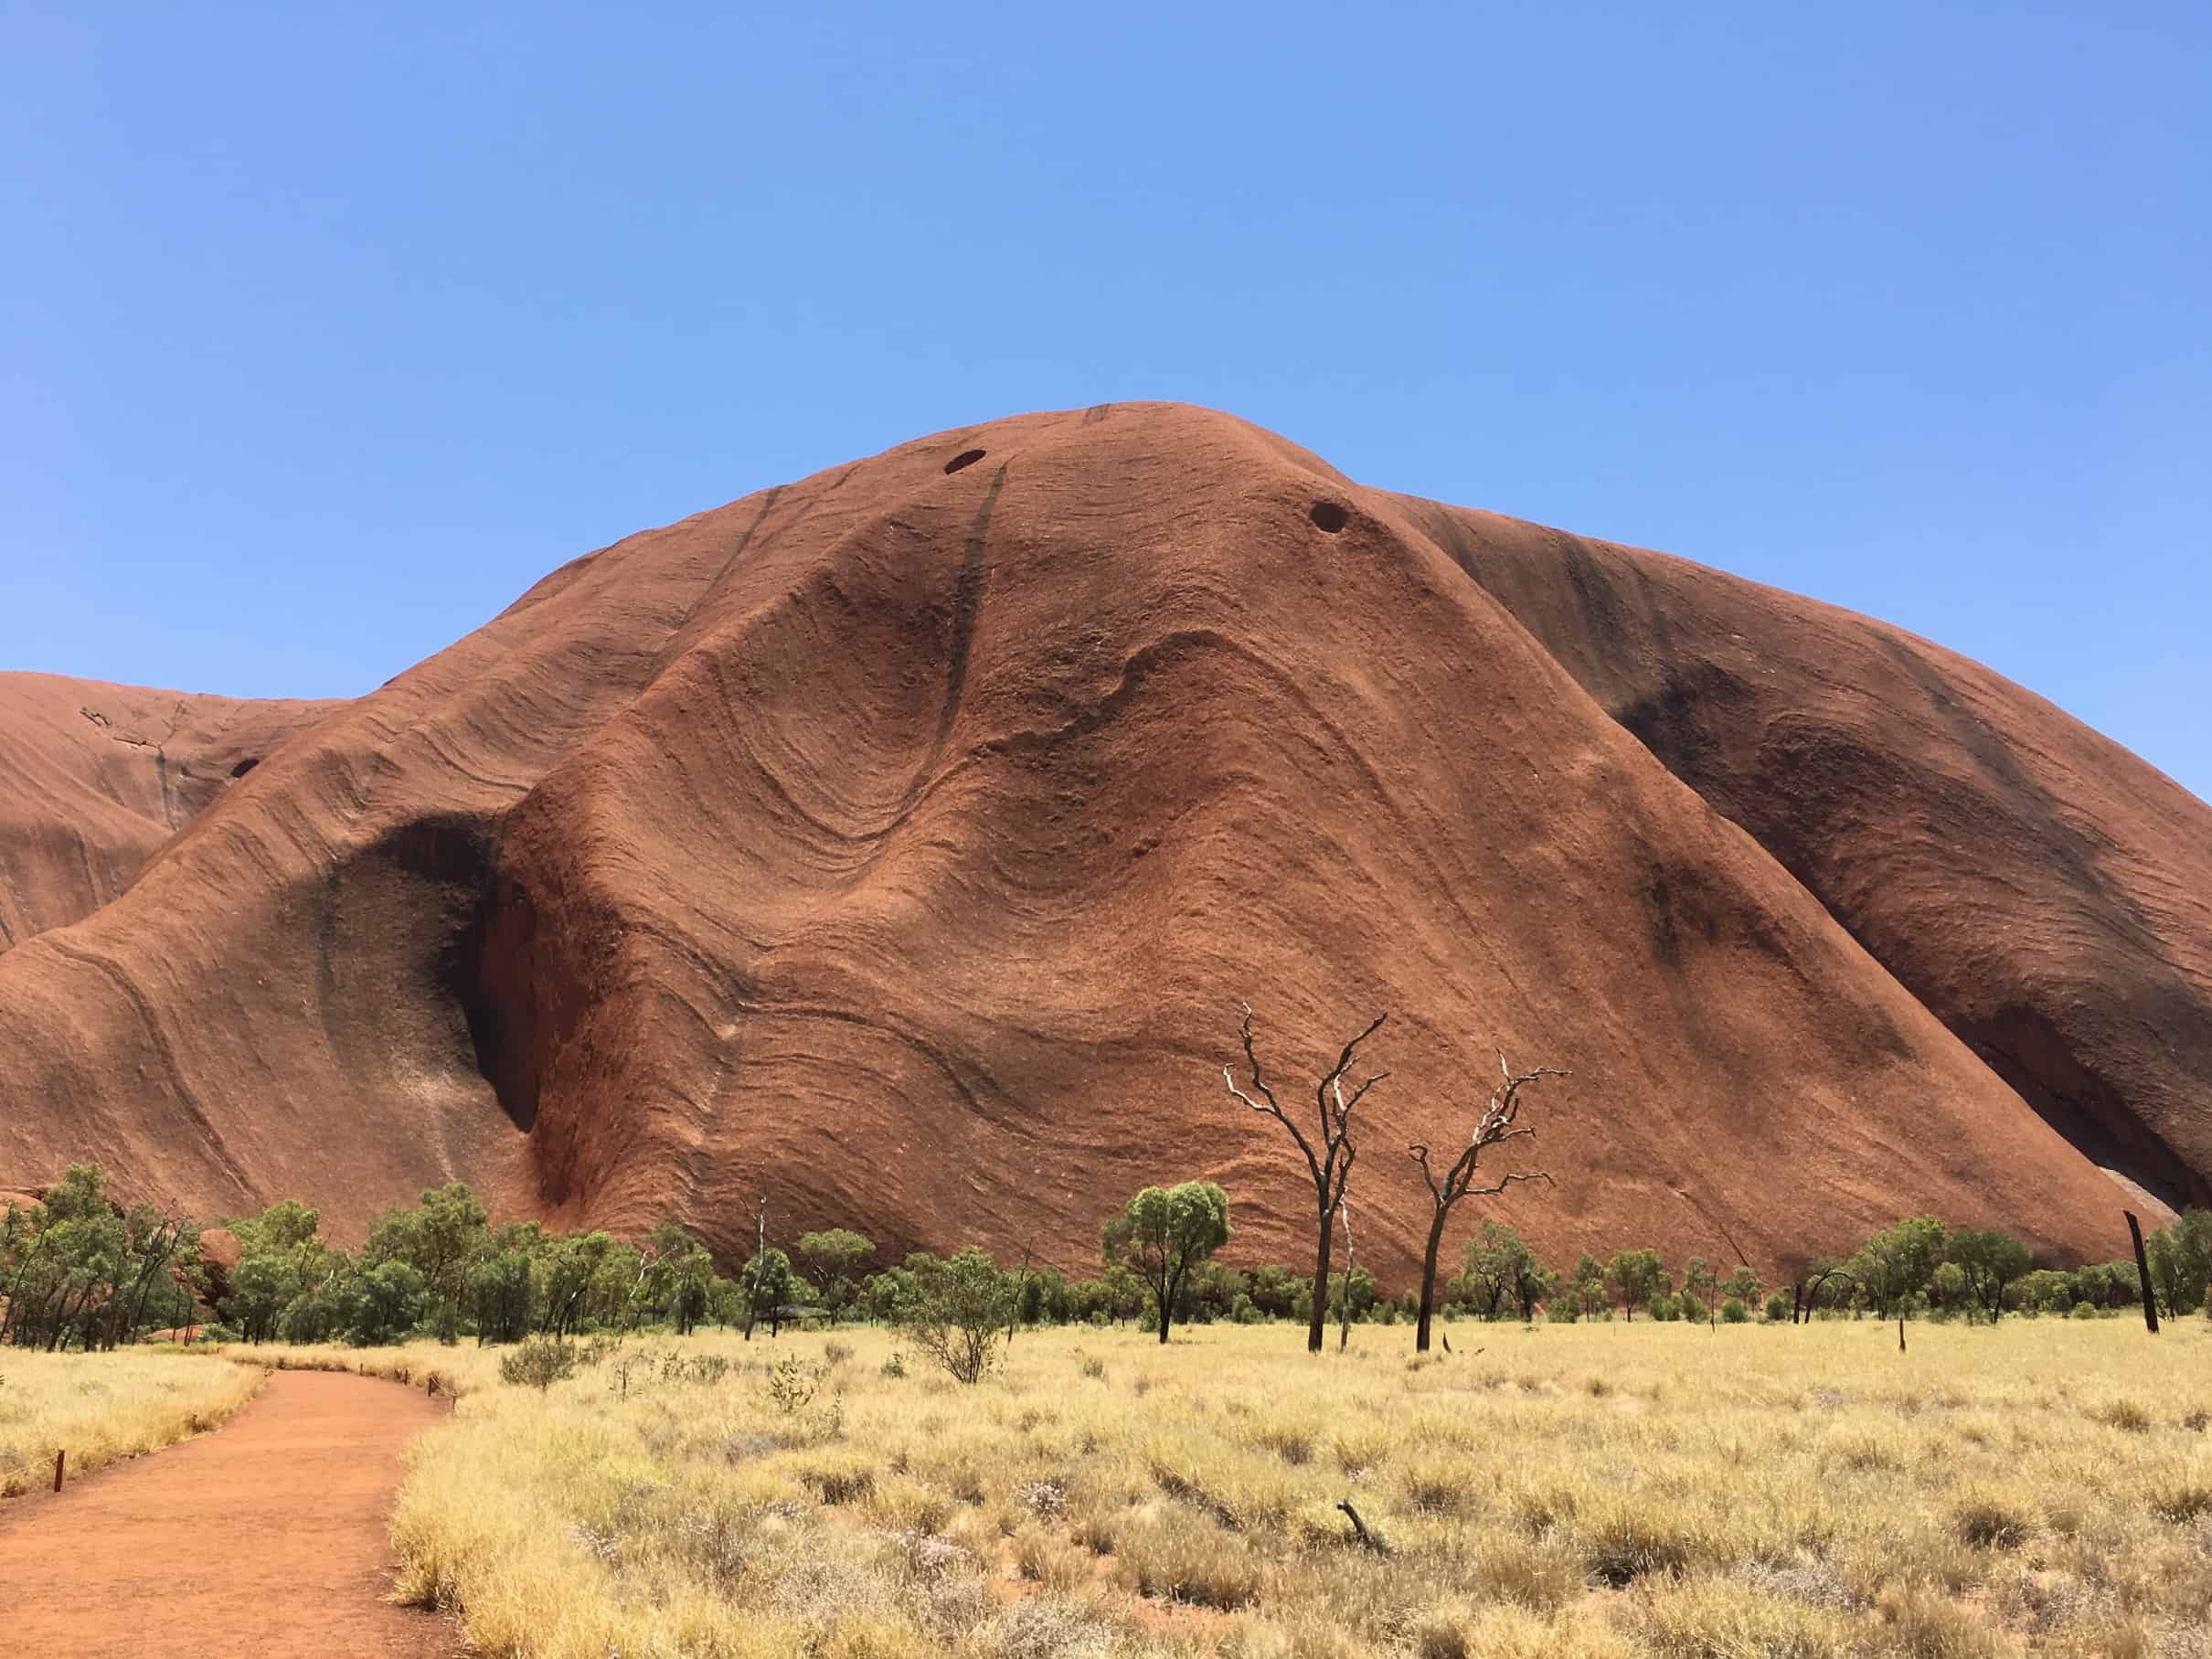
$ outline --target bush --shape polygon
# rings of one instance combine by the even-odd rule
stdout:
[[[543,1393],[555,1382],[573,1375],[580,1361],[576,1345],[554,1337],[534,1335],[500,1358],[501,1379],[508,1384],[535,1386]]]
[[[1007,1278],[983,1250],[970,1246],[945,1261],[929,1260],[916,1272],[914,1289],[902,1315],[902,1322],[918,1345],[962,1384],[974,1385],[994,1367],[1014,1308],[1015,1292]]]
[[[1764,1316],[1768,1323],[1785,1323],[1791,1318],[1793,1310],[1790,1298],[1777,1291],[1767,1297],[1764,1307]]]
[[[828,1367],[811,1365],[794,1355],[777,1361],[771,1368],[763,1386],[764,1396],[780,1412],[787,1416],[797,1414],[810,1405],[828,1370]]]
[[[1720,1311],[1721,1320],[1730,1324],[1741,1324],[1749,1321],[1749,1312],[1743,1301],[1732,1296],[1723,1302]]]
[[[2095,1306],[2086,1301],[2075,1303],[2070,1317],[2079,1320],[2092,1320],[2100,1317],[2099,1313]]]

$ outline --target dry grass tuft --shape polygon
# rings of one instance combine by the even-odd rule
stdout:
[[[707,1334],[675,1346],[728,1360],[615,1387],[610,1362],[538,1392],[499,1384],[495,1355],[465,1348],[285,1354],[286,1362],[446,1371],[462,1401],[454,1418],[420,1441],[395,1526],[410,1595],[457,1609],[482,1653],[593,1659],[615,1653],[1005,1655],[1335,1659],[1588,1654],[1597,1658],[2143,1654],[2212,1658],[2212,1451],[2187,1418],[2200,1406],[2212,1333],[2154,1344],[2119,1322],[2007,1321],[1999,1327],[1923,1326],[1907,1356],[1870,1326],[1543,1326],[1481,1360],[1405,1368],[1409,1332],[1364,1328],[1348,1355],[1307,1356],[1290,1327],[1196,1327],[1164,1347],[1133,1332],[1038,1333],[1016,1344],[1004,1376],[972,1390],[916,1371],[887,1376],[888,1334],[840,1331],[835,1412],[800,1433],[759,1387],[771,1359],[827,1360],[819,1335],[750,1344]],[[1337,1503],[1349,1499],[1391,1554],[1360,1549]]]
[[[0,1497],[12,1497],[50,1484],[57,1452],[66,1452],[69,1473],[80,1475],[216,1428],[248,1401],[261,1386],[261,1371],[174,1349],[150,1345],[94,1354],[0,1350]]]

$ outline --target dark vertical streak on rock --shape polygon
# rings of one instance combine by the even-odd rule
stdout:
[[[935,776],[962,704],[973,641],[987,576],[986,548],[991,517],[1005,482],[1006,468],[1002,464],[994,474],[971,527],[955,590],[948,642],[947,682],[937,729],[927,758],[909,791],[909,797]]]

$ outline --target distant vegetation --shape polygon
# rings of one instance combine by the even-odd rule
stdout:
[[[1353,1323],[1416,1322],[1416,1353],[1426,1353],[1435,1313],[1493,1320],[1702,1319],[1711,1325],[1872,1315],[1901,1322],[1911,1317],[1995,1321],[2008,1312],[2092,1317],[2140,1303],[2142,1277],[2132,1261],[2038,1270],[2019,1240],[1917,1216],[1881,1228],[1848,1257],[1819,1259],[1789,1285],[1765,1286],[1750,1265],[1689,1259],[1676,1277],[1656,1250],[1633,1245],[1555,1267],[1539,1261],[1514,1228],[1490,1218],[1464,1245],[1460,1272],[1441,1276],[1442,1242],[1455,1205],[1523,1181],[1549,1182],[1544,1171],[1477,1172],[1482,1155],[1537,1134],[1521,1118],[1525,1089],[1569,1076],[1548,1066],[1516,1072],[1500,1052],[1499,1080],[1465,1117],[1466,1141],[1447,1160],[1420,1143],[1406,1149],[1432,1204],[1418,1287],[1388,1294],[1356,1260],[1351,1188],[1366,1122],[1356,1109],[1388,1072],[1357,1073],[1387,1013],[1349,1040],[1315,1084],[1313,1111],[1282,1106],[1260,1057],[1255,1014],[1246,1005],[1237,1037],[1243,1067],[1222,1071],[1231,1099],[1280,1125],[1313,1187],[1316,1253],[1310,1275],[1272,1262],[1241,1270],[1217,1259],[1233,1235],[1230,1196],[1210,1181],[1145,1187],[1101,1218],[1101,1271],[1072,1279],[1052,1265],[999,1263],[973,1245],[944,1260],[922,1251],[880,1265],[873,1240],[843,1227],[775,1241],[765,1197],[754,1218],[755,1249],[726,1276],[706,1244],[673,1218],[635,1240],[596,1230],[560,1234],[531,1221],[497,1223],[462,1183],[423,1191],[419,1205],[386,1210],[353,1253],[324,1239],[318,1211],[288,1198],[253,1216],[223,1219],[239,1252],[228,1273],[211,1273],[197,1222],[111,1201],[101,1169],[75,1164],[39,1205],[8,1207],[0,1226],[0,1341],[27,1347],[111,1348],[149,1332],[208,1322],[211,1339],[381,1346],[420,1335],[493,1345],[665,1326],[684,1336],[704,1323],[777,1336],[789,1322],[899,1324],[920,1351],[965,1384],[982,1379],[1022,1326],[1140,1323],[1164,1344],[1177,1324],[1298,1321],[1316,1351],[1332,1320],[1344,1345]],[[2212,1212],[2191,1211],[2147,1239],[2148,1279],[2161,1314],[2212,1309]]]
[[[322,1238],[318,1212],[292,1199],[227,1221],[239,1255],[227,1274],[201,1260],[199,1226],[143,1206],[117,1207],[98,1167],[76,1165],[39,1205],[8,1207],[0,1222],[0,1338],[20,1348],[110,1349],[154,1331],[202,1324],[210,1340],[385,1345],[418,1337],[486,1345],[664,1327],[684,1335],[701,1324],[773,1335],[789,1323],[899,1324],[915,1333],[916,1346],[969,1381],[987,1372],[1005,1341],[1025,1326],[1133,1324],[1162,1337],[1182,1324],[1313,1323],[1313,1282],[1281,1263],[1237,1268],[1216,1258],[1231,1236],[1229,1196],[1209,1182],[1145,1189],[1103,1220],[1100,1271],[1074,1278],[1049,1265],[999,1263],[973,1247],[944,1260],[921,1251],[877,1267],[872,1242],[848,1228],[808,1233],[751,1254],[723,1274],[702,1241],[672,1221],[635,1243],[599,1230],[557,1234],[533,1222],[495,1223],[468,1186],[454,1183],[378,1217],[358,1251],[342,1250]],[[1513,1227],[1485,1218],[1435,1294],[1444,1315],[1489,1321],[1700,1320],[1710,1324],[1861,1317],[1992,1321],[2005,1314],[2099,1316],[2139,1304],[2133,1261],[2037,1268],[2018,1240],[1920,1216],[1882,1229],[1848,1256],[1818,1260],[1789,1285],[1767,1286],[1749,1266],[1691,1258],[1675,1271],[1645,1247],[1555,1266],[1539,1261]],[[2212,1212],[2192,1210],[2146,1240],[2154,1297],[2164,1316],[2203,1310],[2212,1283]],[[1363,1266],[1328,1276],[1324,1319],[1388,1325],[1418,1318],[1419,1292],[1387,1292]]]

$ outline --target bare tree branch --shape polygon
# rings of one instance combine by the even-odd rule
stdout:
[[[1222,1069],[1228,1092],[1248,1109],[1273,1118],[1288,1131],[1306,1162],[1315,1190],[1319,1227],[1312,1316],[1308,1335],[1309,1350],[1319,1351],[1323,1344],[1332,1237],[1358,1149],[1351,1134],[1353,1112],[1368,1091],[1389,1075],[1386,1072],[1372,1074],[1356,1086],[1347,1099],[1343,1080],[1356,1064],[1361,1046],[1378,1031],[1388,1017],[1387,1011],[1345,1045],[1334,1067],[1323,1075],[1315,1087],[1320,1134],[1318,1146],[1287,1116],[1266,1080],[1256,1050],[1253,1010],[1245,1003],[1239,1036],[1250,1075],[1250,1094],[1239,1088],[1230,1067]]]
[[[1430,1345],[1438,1257],[1451,1208],[1468,1196],[1494,1196],[1518,1181],[1542,1180],[1550,1185],[1551,1177],[1545,1171],[1508,1173],[1494,1186],[1476,1190],[1473,1185],[1479,1158],[1484,1149],[1535,1133],[1534,1127],[1518,1123],[1522,1089],[1545,1078],[1566,1078],[1566,1071],[1546,1066],[1515,1074],[1502,1049],[1497,1050],[1501,1077],[1478,1117],[1466,1146],[1439,1181],[1431,1166],[1429,1146],[1417,1143],[1409,1147],[1409,1155],[1418,1164],[1432,1199],[1432,1218],[1425,1250],[1416,1341],[1417,1352],[1426,1352]]]

